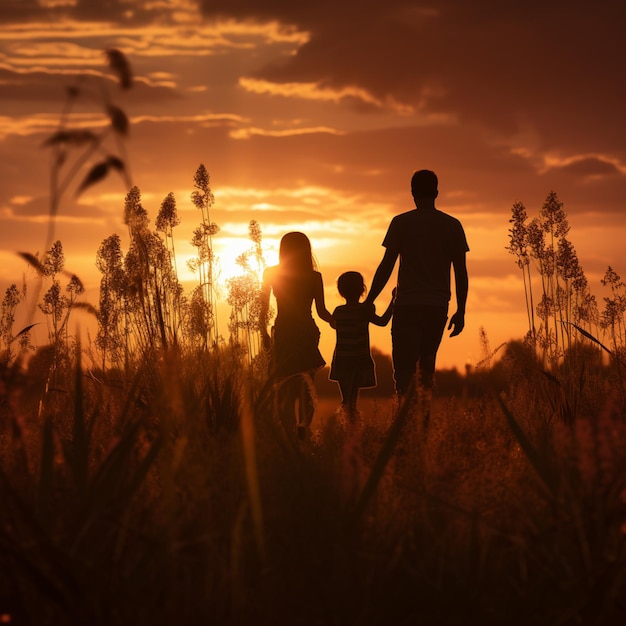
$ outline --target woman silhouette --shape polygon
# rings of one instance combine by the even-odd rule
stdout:
[[[295,428],[300,439],[307,437],[315,408],[313,378],[315,371],[324,366],[325,362],[318,348],[320,332],[312,316],[312,305],[315,301],[316,312],[321,319],[332,325],[332,316],[325,306],[322,275],[317,271],[308,237],[300,232],[290,232],[283,236],[280,243],[278,265],[267,268],[264,273],[261,297],[260,323],[264,348],[271,349],[271,373],[277,385],[280,415],[285,419],[287,428]],[[269,302],[272,291],[276,299],[277,315],[273,329],[273,342],[267,330]]]

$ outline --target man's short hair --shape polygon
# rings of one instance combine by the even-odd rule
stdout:
[[[411,184],[412,195],[415,197],[432,198],[436,197],[438,192],[438,179],[435,173],[432,171],[423,169],[415,172],[412,177]]]

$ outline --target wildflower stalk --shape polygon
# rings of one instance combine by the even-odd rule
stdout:
[[[526,224],[527,212],[523,203],[517,202],[513,205],[509,233],[510,242],[506,249],[516,256],[518,266],[522,271],[530,333],[536,347],[542,350],[543,357],[554,367],[575,344],[570,330],[572,322],[592,324],[596,317],[595,298],[590,294],[587,280],[580,265],[573,246],[566,236],[570,229],[563,206],[554,191],[549,193],[538,216]],[[542,297],[535,308],[533,297],[533,278],[530,267],[532,260],[539,273]],[[538,329],[535,325],[535,312],[540,321]]]
[[[249,225],[249,236],[254,245],[252,249],[240,255],[237,259],[237,263],[242,269],[242,274],[231,278],[227,281],[228,295],[227,301],[231,308],[229,328],[231,340],[243,347],[248,359],[248,365],[252,364],[253,359],[258,355],[261,347],[260,322],[261,277],[265,264],[262,247],[262,237],[260,225],[253,219]],[[256,264],[256,268],[251,267],[250,257],[254,257]]]
[[[212,238],[219,230],[218,225],[210,220],[210,210],[215,200],[210,188],[210,178],[205,166],[201,163],[194,176],[194,190],[191,195],[192,202],[201,213],[201,223],[194,231],[192,243],[198,250],[197,258],[190,263],[190,269],[199,272],[199,286],[205,303],[209,310],[209,316],[210,322],[207,328],[206,345],[213,346],[217,345],[219,334],[218,322],[216,313],[217,309],[217,287],[215,281],[215,261]]]
[[[509,221],[512,225],[509,231],[510,242],[506,249],[517,257],[517,265],[521,269],[522,273],[525,300],[529,331],[535,342],[536,334],[534,315],[534,304],[532,286],[532,280],[530,270],[529,245],[529,239],[528,230],[526,225],[527,213],[524,204],[520,202],[516,202],[512,208],[512,217]]]

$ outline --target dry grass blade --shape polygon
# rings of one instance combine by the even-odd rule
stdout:
[[[76,349],[75,384],[74,403],[74,412],[73,433],[71,466],[73,470],[75,483],[78,489],[79,493],[83,494],[87,483],[88,473],[88,449],[89,445],[85,423],[82,380],[83,376],[81,363],[80,342],[78,342]]]
[[[559,387],[562,387],[561,383],[558,378],[549,372],[542,369],[541,374],[554,384]]]
[[[123,160],[113,155],[108,155],[107,161],[112,168],[119,172],[124,172],[126,168]]]
[[[42,276],[45,275],[45,270],[40,260],[34,255],[30,253],[26,252],[17,252],[18,256],[22,257],[28,264],[36,270],[38,274]]]
[[[133,84],[133,78],[130,64],[127,59],[127,57],[118,49],[110,48],[104,51],[110,68],[116,75],[122,89],[130,89]]]
[[[48,416],[44,420],[42,435],[42,446],[40,468],[37,495],[37,511],[39,518],[42,522],[49,519],[50,508],[52,500],[52,486],[54,471],[54,439],[52,417]]]
[[[91,303],[85,302],[75,302],[72,304],[72,308],[82,310],[95,316],[97,316],[97,310]]]
[[[26,334],[35,326],[39,325],[41,323],[39,322],[35,323],[34,323],[27,326],[22,329],[15,335],[14,340]]]
[[[590,340],[596,344],[611,356],[617,360],[621,365],[626,365],[623,360],[618,357],[615,352],[611,350],[606,346],[599,340],[587,331],[574,323],[570,323],[577,331]]]
[[[266,563],[266,551],[265,547],[263,514],[257,458],[256,456],[254,423],[252,410],[248,401],[242,398],[241,415],[241,433],[245,462],[245,470],[255,533],[255,538],[262,561]]]
[[[556,495],[557,489],[557,485],[555,477],[549,466],[534,447],[509,409],[500,395],[498,395],[497,399],[499,403],[507,421],[521,448],[542,481],[549,490],[552,495]]]
[[[64,129],[56,132],[42,143],[42,147],[48,147],[62,144],[66,144],[78,147],[90,143],[97,143],[99,139],[97,135],[93,131],[86,129]]]
[[[79,186],[76,192],[77,196],[89,187],[104,179],[108,173],[109,169],[109,163],[105,161],[94,165],[87,174]]]
[[[416,386],[412,385],[399,410],[389,430],[377,457],[376,458],[371,470],[367,481],[360,495],[358,500],[350,522],[351,525],[356,524],[363,514],[381,479],[395,447],[398,441],[405,423],[413,408],[414,403],[413,401],[417,393]]]
[[[104,514],[110,515],[115,510],[129,510],[132,499],[151,469],[162,447],[163,439],[160,435],[153,441],[145,455],[137,462],[138,441],[141,436],[139,422],[134,422],[128,426],[119,441],[97,469],[85,492],[83,500],[83,511],[74,534],[72,550],[76,550],[83,541],[89,538],[95,522]]]
[[[130,124],[127,115],[122,109],[117,106],[109,105],[107,110],[112,127],[116,132],[122,135],[127,135]]]

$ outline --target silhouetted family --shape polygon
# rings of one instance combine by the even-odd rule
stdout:
[[[349,421],[356,420],[359,389],[376,386],[375,366],[370,352],[369,323],[384,326],[392,319],[392,358],[396,391],[401,400],[413,388],[419,388],[428,396],[432,388],[437,353],[448,319],[448,308],[451,295],[451,266],[454,272],[457,309],[446,326],[454,337],[463,330],[468,286],[466,254],[469,250],[463,228],[459,220],[437,209],[438,181],[436,174],[429,170],[419,170],[413,174],[410,185],[416,208],[392,218],[383,243],[385,253],[375,273],[368,294],[362,274],[349,270],[338,277],[337,288],[345,303],[330,313],[325,304],[322,274],[317,270],[308,237],[300,232],[289,232],[280,241],[278,265],[265,269],[261,298],[261,325],[264,347],[271,350],[271,372],[276,384],[281,414],[291,429],[295,424],[299,438],[306,438],[315,411],[314,372],[325,365],[319,347],[320,332],[312,316],[313,302],[318,316],[336,329],[336,342],[329,377],[338,383],[342,398],[342,408]],[[391,301],[382,315],[377,315],[374,302],[389,280],[399,257],[398,279]],[[267,330],[270,293],[275,295],[277,310],[271,338]]]

